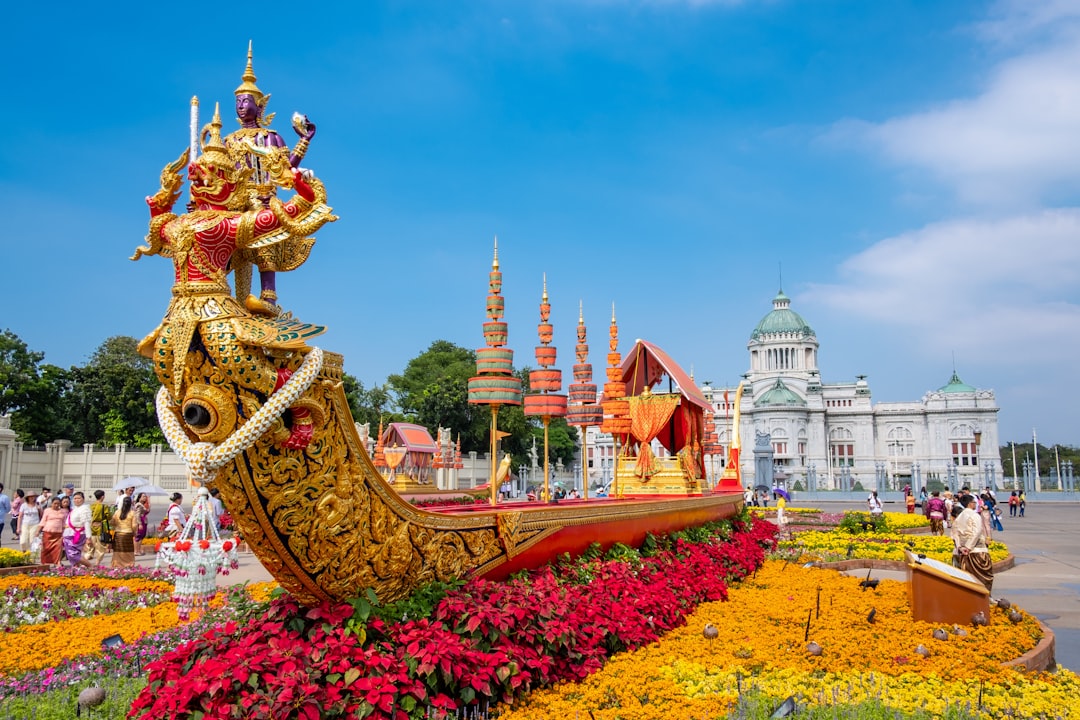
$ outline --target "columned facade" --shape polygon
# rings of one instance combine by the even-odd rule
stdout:
[[[876,487],[883,474],[888,488],[896,490],[908,485],[921,487],[934,478],[945,484],[981,488],[993,481],[1001,483],[997,414],[999,410],[992,390],[982,390],[962,382],[956,372],[943,387],[926,393],[919,401],[873,403],[869,384],[863,375],[850,382],[823,383],[818,366],[818,341],[812,328],[790,307],[791,301],[782,291],[773,299],[773,308],[752,332],[748,344],[750,370],[746,373],[741,409],[740,434],[744,450],[758,432],[770,434],[777,468],[790,487],[798,479],[804,488],[813,466],[818,489],[839,489],[842,473],[866,488]],[[713,405],[720,442],[726,446],[730,442],[735,388],[706,388],[702,390]],[[744,451],[742,472],[747,484],[753,483],[753,457]]]

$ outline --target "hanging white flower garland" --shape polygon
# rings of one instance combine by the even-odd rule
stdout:
[[[205,610],[218,591],[216,577],[220,573],[226,575],[238,566],[235,541],[222,540],[218,532],[208,490],[199,488],[192,513],[176,541],[160,543],[157,549],[156,568],[165,565],[174,578],[175,586],[173,600],[178,603],[178,614],[181,620],[186,620],[195,610]]]

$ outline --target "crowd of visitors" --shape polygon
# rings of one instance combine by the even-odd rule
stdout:
[[[87,502],[85,494],[69,483],[55,496],[48,487],[38,491],[18,489],[12,500],[0,485],[0,541],[2,541],[4,527],[9,526],[21,551],[30,552],[36,561],[46,565],[102,565],[107,554],[111,553],[111,567],[124,567],[134,565],[136,555],[143,553],[142,542],[149,534],[148,518],[151,511],[150,496],[144,492],[134,496],[132,487],[120,491],[113,504],[106,504],[106,490],[94,490],[92,502]],[[187,521],[182,493],[172,493],[166,517],[159,528],[161,537],[174,538],[181,533]],[[224,513],[224,506],[216,495],[211,502],[217,518]]]

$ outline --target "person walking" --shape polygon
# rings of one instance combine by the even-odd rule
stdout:
[[[868,498],[868,509],[871,516],[873,518],[881,517],[883,513],[883,507],[876,490],[873,490]]]
[[[182,532],[187,521],[187,517],[182,508],[183,497],[181,493],[177,492],[172,494],[170,498],[171,504],[167,512],[165,533],[171,539],[177,538]]]
[[[17,532],[19,539],[20,550],[24,552],[30,551],[31,546],[39,531],[41,513],[37,501],[37,495],[32,493],[26,496],[20,507],[17,522]]]
[[[130,496],[124,495],[120,509],[111,517],[111,523],[114,534],[114,546],[111,564],[112,567],[129,567],[135,564],[134,549],[134,537],[136,529],[137,518],[132,509],[132,500]]]
[[[10,525],[16,544],[19,540],[19,536],[17,528],[18,520],[18,515],[22,505],[25,501],[25,492],[22,488],[18,488],[15,492],[12,502],[10,514]],[[2,521],[3,517],[0,517],[0,521]]]
[[[100,565],[110,546],[106,539],[111,540],[110,518],[112,514],[112,509],[104,504],[105,490],[98,489],[94,493],[94,501],[90,504],[91,518],[91,530],[83,555],[83,564],[89,566]]]
[[[1018,500],[1018,496],[1017,491],[1013,490],[1011,493],[1008,501],[1010,517],[1016,517],[1017,513]]]
[[[924,505],[925,512],[930,522],[931,534],[936,536],[940,536],[944,535],[944,525],[946,513],[947,512],[945,503],[939,495],[939,491],[935,490],[928,501]]]
[[[40,525],[42,540],[41,563],[47,565],[59,565],[62,553],[62,540],[67,513],[62,507],[62,499],[58,497],[51,497],[49,506],[42,512]]]
[[[4,526],[7,524],[7,517],[11,514],[13,505],[11,499],[4,491],[4,485],[0,482],[0,543],[2,543],[2,538]]]
[[[961,569],[971,574],[983,584],[988,591],[992,591],[993,579],[993,568],[987,545],[988,541],[984,520],[976,510],[976,497],[969,495],[962,498],[961,503],[964,508],[957,518],[956,527],[957,544]]]
[[[136,555],[143,555],[145,551],[142,542],[148,532],[148,518],[150,511],[150,502],[149,495],[145,493],[139,493],[134,502],[133,509],[137,516],[136,529],[134,539],[134,550]]]
[[[92,512],[90,506],[85,503],[84,493],[80,491],[74,491],[71,497],[72,509],[66,518],[62,538],[64,554],[71,566],[86,565],[83,558],[83,551],[90,537],[92,524],[91,519]]]

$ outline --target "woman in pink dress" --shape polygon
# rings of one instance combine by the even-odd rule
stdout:
[[[41,523],[42,548],[41,553],[41,563],[47,565],[59,564],[62,551],[62,539],[65,522],[68,514],[61,506],[61,499],[53,496],[49,507],[42,512]]]

